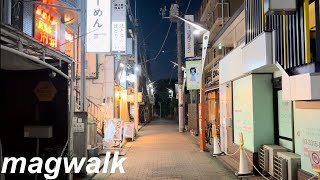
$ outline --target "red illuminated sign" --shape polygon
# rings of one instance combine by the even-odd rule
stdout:
[[[51,14],[45,9],[40,6],[36,6],[35,9],[35,32],[34,34],[36,39],[37,39],[43,43],[48,45],[54,48],[59,49],[59,45],[58,32],[57,22],[54,16]]]

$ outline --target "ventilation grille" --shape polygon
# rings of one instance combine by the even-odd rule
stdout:
[[[269,171],[269,151],[266,149],[262,147],[261,149],[260,147],[259,154],[259,165],[261,169],[267,172]]]
[[[279,180],[287,180],[288,178],[287,173],[288,175],[288,168],[288,164],[287,160],[282,158],[275,155],[273,158],[274,162],[273,163],[274,179]]]

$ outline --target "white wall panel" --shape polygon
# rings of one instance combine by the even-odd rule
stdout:
[[[244,45],[244,43],[243,43],[232,51],[219,62],[219,69],[220,67],[219,73],[220,71],[219,78],[219,83],[222,84],[223,84],[234,79],[239,77],[243,75],[243,66],[242,53],[242,49]]]
[[[272,64],[272,34],[267,32],[262,34],[255,39],[244,47],[243,50],[243,63],[244,72],[250,72],[261,67]]]

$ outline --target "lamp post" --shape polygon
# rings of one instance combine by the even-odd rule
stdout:
[[[204,77],[203,73],[206,56],[208,43],[209,41],[210,31],[192,22],[178,16],[175,16],[179,19],[187,23],[193,27],[197,30],[199,34],[203,34],[202,41],[202,59],[201,57],[202,65],[201,84],[200,90],[200,94],[199,113],[199,122],[200,134],[199,132],[200,140],[200,150],[203,151],[205,150],[205,107],[204,109],[205,103],[204,83]]]

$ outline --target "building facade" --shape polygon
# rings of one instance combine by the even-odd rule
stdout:
[[[210,31],[210,37],[204,71],[205,88],[206,102],[205,108],[206,112],[206,124],[214,124],[219,130],[221,125],[220,118],[219,89],[219,63],[221,59],[229,52],[235,47],[232,41],[218,42],[218,46],[214,46],[212,43],[216,37],[218,37],[221,30],[228,23],[230,19],[234,14],[238,14],[238,10],[243,3],[240,1],[232,1],[204,0],[197,15],[197,20],[203,24],[205,28]],[[238,37],[234,37],[239,39],[239,34],[234,34]]]
[[[55,1],[60,8],[53,7],[53,1],[25,1],[7,0],[1,2],[1,55],[0,72],[1,76],[0,80],[2,85],[1,90],[1,111],[2,117],[0,122],[1,126],[0,135],[2,156],[7,157],[26,157],[26,159],[30,159],[35,156],[43,158],[56,157],[61,153],[65,155],[71,152],[69,150],[63,151],[63,147],[70,141],[70,123],[73,116],[73,76],[75,67],[74,52],[74,41],[73,37],[77,30],[73,24],[78,18],[77,12],[66,10],[78,8],[78,4],[74,1]],[[29,179],[34,178],[35,174],[12,174],[8,173],[4,175],[6,179]],[[58,178],[64,178],[65,174],[60,174]]]
[[[219,78],[220,96],[220,121],[226,125],[227,133],[221,135],[222,149],[229,153],[235,152],[239,146],[239,134],[243,133],[245,148],[249,152],[249,156],[255,165],[275,177],[279,176],[273,165],[279,158],[296,159],[302,164],[286,175],[300,179],[308,179],[316,173],[312,170],[308,152],[312,150],[319,151],[319,122],[316,117],[320,114],[319,103],[320,93],[315,89],[319,89],[319,50],[320,45],[319,20],[319,1],[305,1],[299,0],[294,3],[295,8],[284,10],[288,3],[279,9],[272,9],[266,5],[273,1],[264,1],[246,0],[244,4],[243,17],[239,25],[237,21],[241,14],[228,25],[213,42],[215,46],[219,46],[219,41],[226,39],[235,44],[233,49],[220,60],[220,74]],[[262,152],[272,151],[276,148],[287,153],[277,153],[269,159],[268,169],[264,166],[261,160],[264,156]],[[236,35],[228,35],[228,29],[234,29],[235,34],[239,33],[237,26],[241,28],[240,33],[244,38],[239,41],[231,39]],[[236,157],[228,161],[236,162],[240,160]]]

